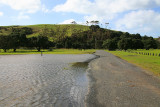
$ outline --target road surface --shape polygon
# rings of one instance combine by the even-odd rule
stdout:
[[[87,95],[86,106],[89,107],[160,107],[160,80],[158,77],[154,77],[153,75],[146,73],[146,71],[115,56],[107,52],[103,51],[98,51],[94,54],[99,56],[101,57],[90,62],[89,67],[88,73],[91,78],[91,81],[89,90],[89,94]]]

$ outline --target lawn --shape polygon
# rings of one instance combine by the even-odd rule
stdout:
[[[154,56],[140,55],[135,53],[131,53],[122,51],[108,51],[107,49],[107,52],[111,53],[129,62],[130,63],[132,63],[145,69],[151,71],[155,74],[159,76],[160,76],[160,57],[158,56]],[[147,52],[152,53],[159,53],[159,50],[148,50]],[[145,50],[141,50],[141,51],[146,52],[146,51]]]
[[[139,49],[137,50],[130,50],[133,52],[138,52],[149,53],[160,54],[160,49],[151,49],[149,50]]]
[[[90,54],[96,51],[94,49],[86,50],[71,49],[53,49],[52,51],[46,50],[42,50],[42,53],[45,54]],[[13,50],[9,50],[6,52],[5,52],[2,50],[0,50],[0,55],[12,55],[27,54],[41,54],[41,52],[36,51],[38,50],[33,50],[21,49],[17,49],[16,53],[15,51],[14,53]]]

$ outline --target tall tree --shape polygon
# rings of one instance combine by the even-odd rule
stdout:
[[[118,43],[118,48],[123,50],[132,49],[132,39],[128,38],[125,38],[121,39]]]
[[[77,24],[77,22],[76,21],[72,21],[71,24]]]
[[[86,25],[88,26],[89,22],[90,21],[86,21]]]
[[[9,35],[10,37],[12,46],[11,44],[11,48],[13,48],[13,51],[16,52],[16,49],[20,47],[25,47],[27,43],[27,40],[25,32],[22,30],[16,29]]]
[[[103,47],[106,49],[113,50],[117,49],[117,41],[114,39],[107,39],[107,40],[103,42]]]
[[[99,25],[99,21],[94,21],[95,25]]]
[[[0,48],[4,50],[4,52],[6,52],[8,48],[9,50],[11,45],[10,44],[10,40],[9,36],[5,36],[1,35],[0,38]]]

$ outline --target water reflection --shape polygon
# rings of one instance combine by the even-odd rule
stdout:
[[[87,62],[83,63],[81,63],[87,60],[87,59],[91,59],[95,57],[94,55],[90,55],[86,54],[87,55],[45,55],[42,57],[39,55],[24,55],[4,56],[0,56],[0,107],[37,107],[35,106],[42,107],[78,107],[83,107],[84,105],[84,98],[86,94],[87,90],[88,82],[85,70],[86,70],[87,66]],[[71,67],[69,63],[78,62],[80,63],[74,63]],[[63,68],[68,68],[66,69]]]

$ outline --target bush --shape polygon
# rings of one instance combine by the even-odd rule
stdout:
[[[116,40],[112,39],[109,39],[103,42],[103,48],[110,49],[108,50],[113,50],[117,49],[117,44]]]
[[[53,51],[53,48],[51,47],[47,50],[49,51]]]

